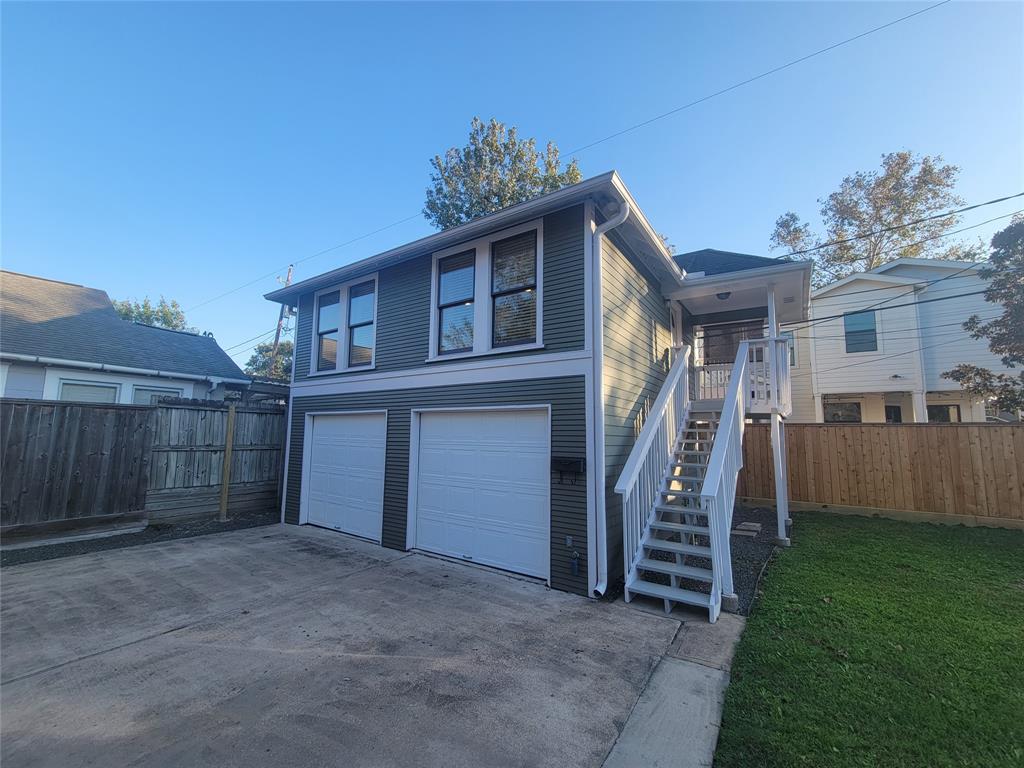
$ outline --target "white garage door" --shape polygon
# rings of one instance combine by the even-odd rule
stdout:
[[[312,427],[306,522],[380,541],[382,528],[383,490],[385,465],[386,417],[383,413],[314,416]]]
[[[549,491],[550,487],[548,415],[546,411],[509,410],[423,413],[420,419],[415,531],[416,547],[533,576],[547,577],[549,572]]]

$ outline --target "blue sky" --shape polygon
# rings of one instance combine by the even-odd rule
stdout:
[[[297,260],[421,211],[431,155],[464,142],[472,116],[496,117],[543,141],[571,149],[925,6],[929,3],[514,4],[154,3],[3,3],[2,261],[4,268],[103,288],[114,298],[164,295],[182,302],[193,325],[212,331],[225,349],[275,326],[276,308],[261,297],[276,284],[272,276],[213,303],[206,300]],[[902,149],[941,155],[962,168],[958,192],[969,204],[1024,190],[1024,4],[951,3],[579,154],[585,177],[617,168],[655,226],[682,251],[710,247],[766,254],[775,217],[790,208],[816,223],[817,203],[847,174],[876,167],[881,153]],[[425,219],[418,218],[299,265],[297,280],[431,233]],[[969,214],[965,226],[1022,207],[1009,202]],[[241,363],[250,353],[245,345],[231,351]],[[974,230],[988,238],[1000,223]]]

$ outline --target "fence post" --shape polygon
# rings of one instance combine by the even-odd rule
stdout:
[[[231,480],[231,469],[236,413],[236,403],[232,402],[228,408],[225,441],[225,448],[223,456],[222,477],[218,520],[222,522],[227,520],[227,514],[230,484]]]

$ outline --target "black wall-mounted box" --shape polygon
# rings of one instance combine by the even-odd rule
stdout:
[[[563,457],[552,457],[551,459],[551,467],[552,471],[563,473],[568,473],[585,474],[585,458]]]

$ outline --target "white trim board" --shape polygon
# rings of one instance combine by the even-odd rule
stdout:
[[[584,351],[517,356],[452,363],[441,368],[437,365],[362,376],[348,376],[340,380],[305,382],[297,382],[291,389],[292,397],[301,397],[407,389],[415,389],[462,384],[484,383],[582,375],[588,372],[591,353]]]

